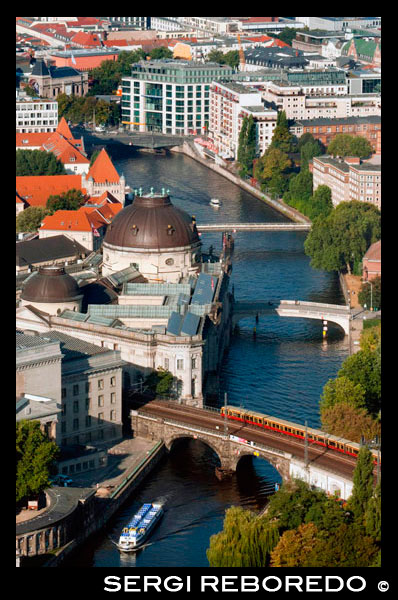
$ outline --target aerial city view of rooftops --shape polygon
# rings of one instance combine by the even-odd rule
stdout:
[[[16,563],[18,567],[383,567],[381,548],[381,17],[16,17]]]

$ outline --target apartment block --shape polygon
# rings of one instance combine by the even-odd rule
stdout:
[[[271,143],[273,132],[276,125],[277,111],[264,108],[260,91],[234,82],[216,82],[211,85],[210,94],[210,117],[209,134],[219,155],[223,157],[236,159],[239,145],[239,136],[243,121],[245,116],[253,116],[256,126],[257,155],[262,155]]]
[[[331,189],[333,206],[337,206],[340,202],[357,200],[358,201],[371,203],[381,210],[381,165],[368,162],[363,162],[358,158],[354,157],[336,158],[329,156],[314,157],[310,165],[310,169],[313,174],[313,187],[314,191],[321,185],[326,185]]]

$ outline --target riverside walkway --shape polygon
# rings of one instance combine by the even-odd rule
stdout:
[[[236,223],[218,224],[220,223],[212,224],[197,224],[197,228],[199,232],[223,231],[228,232],[259,231],[309,231],[311,227],[311,224],[303,223],[279,223]]]

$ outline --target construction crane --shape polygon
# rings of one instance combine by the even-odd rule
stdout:
[[[240,70],[243,71],[244,71],[245,63],[245,57],[244,52],[242,47],[241,42],[240,34],[238,32],[237,37],[237,38],[239,46],[239,50],[240,66]]]

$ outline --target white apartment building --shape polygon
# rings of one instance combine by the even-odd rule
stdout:
[[[309,119],[325,117],[330,118],[342,118],[354,116],[360,117],[381,114],[381,94],[360,94],[351,95],[347,93],[347,84],[295,85],[281,81],[272,81],[265,84],[262,94],[264,100],[280,110],[284,110],[288,119]]]
[[[210,116],[209,133],[216,149],[221,157],[236,159],[239,145],[239,135],[244,117],[252,115],[256,123],[257,154],[262,155],[271,142],[277,118],[277,111],[266,109],[263,104],[260,91],[234,82],[215,82],[211,85],[210,94]]]
[[[321,185],[326,185],[331,189],[333,206],[337,206],[340,202],[357,200],[358,201],[371,203],[381,210],[381,165],[367,162],[361,162],[359,158],[353,157],[345,157],[345,159],[334,158],[330,156],[321,156],[313,158],[310,168],[313,174],[313,187],[314,191]]]
[[[56,130],[58,125],[58,102],[54,100],[38,99],[34,99],[28,97],[16,100],[16,133],[48,132],[52,132]]]

